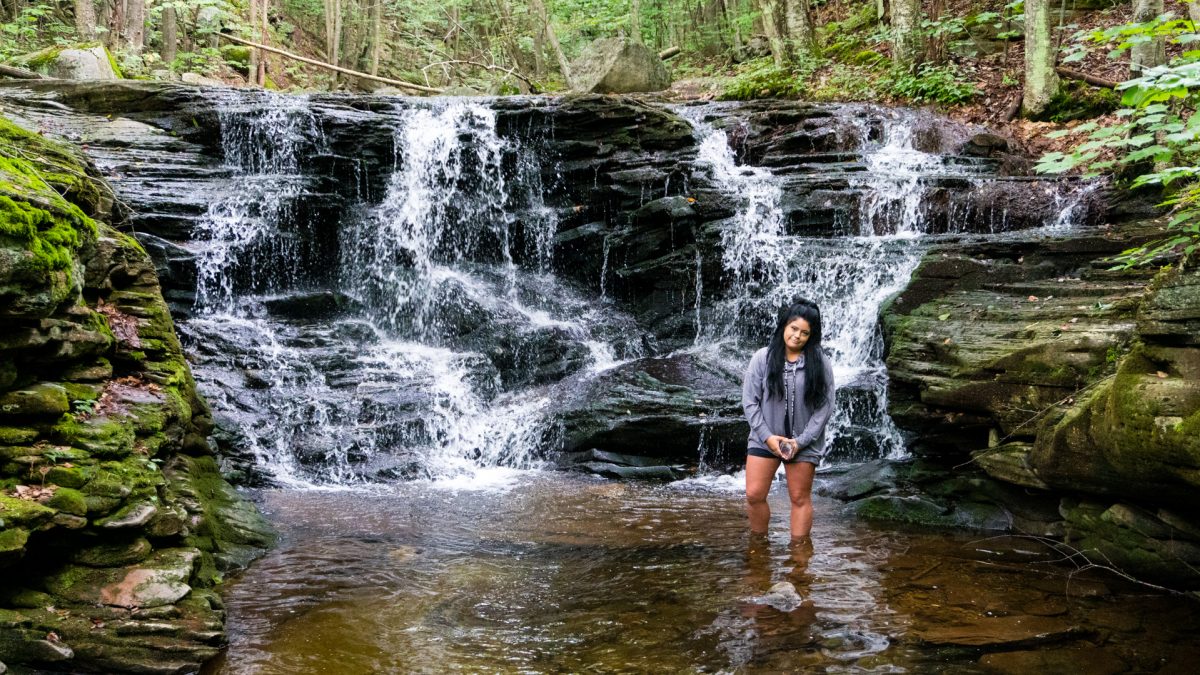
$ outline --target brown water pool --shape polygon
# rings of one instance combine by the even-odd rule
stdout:
[[[508,475],[507,486],[476,490],[419,483],[357,491],[282,490],[260,493],[262,506],[281,532],[281,544],[228,587],[230,647],[209,673],[495,672],[500,673],[621,672],[968,672],[1193,673],[1200,661],[1200,604],[1129,584],[1108,573],[1077,573],[1037,540],[874,527],[855,520],[837,502],[817,497],[812,547],[792,546],[787,538],[785,486],[774,488],[772,534],[766,541],[748,537],[735,478],[667,485],[619,483],[564,474],[532,472]]]

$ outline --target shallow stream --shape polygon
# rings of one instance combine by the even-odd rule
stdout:
[[[281,545],[228,587],[230,648],[208,673],[555,672],[1193,672],[1200,619],[1193,602],[1128,584],[1105,571],[1076,572],[1061,556],[1033,539],[878,529],[854,519],[834,500],[817,497],[812,549],[788,542],[785,485],[777,483],[772,494],[772,535],[763,542],[747,535],[738,476],[657,484],[621,483],[571,474],[495,469],[486,490],[424,481],[366,490],[279,490],[260,493],[263,507],[282,533]],[[790,582],[799,597],[770,591],[777,582]]]

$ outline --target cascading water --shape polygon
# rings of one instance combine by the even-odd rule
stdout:
[[[301,226],[287,205],[309,187],[297,156],[321,138],[298,104],[270,97],[261,111],[230,110],[222,115],[226,163],[238,176],[236,194],[212,207],[199,232],[205,237],[195,315],[185,327],[201,344],[237,343],[238,362],[198,368],[199,380],[233,417],[257,463],[284,484],[336,484],[415,476],[450,477],[490,466],[535,467],[546,427],[541,418],[547,399],[537,392],[508,390],[536,383],[547,352],[572,368],[603,368],[638,352],[636,343],[621,340],[620,316],[597,317],[598,309],[546,272],[555,223],[543,203],[533,152],[497,135],[495,113],[481,105],[462,101],[412,107],[400,106],[385,119],[395,127],[395,166],[379,204],[355,203],[338,222],[336,269],[272,271],[270,260],[296,261],[304,257],[287,250]],[[333,306],[325,322],[289,317],[289,302],[314,302]],[[248,387],[220,388],[224,380],[250,375]],[[333,290],[311,290],[314,278],[322,278]]]
[[[836,379],[844,390],[848,387],[857,394],[841,396],[829,432],[831,447],[837,447],[839,436],[871,434],[881,453],[895,457],[904,455],[903,441],[886,413],[886,383],[877,319],[880,303],[904,286],[921,255],[915,239],[921,232],[921,176],[940,164],[937,157],[912,150],[910,129],[901,124],[885,124],[882,144],[872,144],[863,133],[861,140],[867,171],[850,182],[861,190],[861,205],[855,235],[836,238],[788,235],[781,206],[781,180],[765,168],[738,165],[725,133],[704,121],[702,108],[684,108],[681,112],[694,124],[699,140],[698,160],[712,170],[714,181],[739,197],[739,210],[722,234],[724,268],[731,294],[721,302],[713,325],[704,331],[710,341],[746,337],[745,326],[772,326],[777,309],[798,294],[817,301],[826,320],[824,343],[833,360]],[[863,395],[872,400],[864,406]]]

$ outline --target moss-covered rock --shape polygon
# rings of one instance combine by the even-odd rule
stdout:
[[[129,565],[146,559],[154,549],[149,541],[143,537],[136,537],[129,541],[107,544],[102,544],[78,550],[72,556],[72,562],[91,567],[115,567]]]
[[[40,383],[23,389],[6,392],[0,396],[0,417],[5,418],[31,419],[47,418],[56,419],[70,411],[70,403],[66,389],[57,383]]]
[[[85,671],[194,672],[216,653],[223,637],[223,613],[211,594],[193,598],[193,588],[218,584],[222,571],[244,565],[272,541],[256,512],[220,476],[205,439],[211,429],[211,414],[196,390],[149,256],[135,240],[111,227],[112,193],[76,151],[0,119],[0,320],[0,538],[0,560],[7,589],[47,589],[0,595],[0,655],[14,665],[66,660],[65,669]],[[88,620],[99,607],[139,608],[140,620],[122,622],[120,630],[98,627]],[[168,480],[158,467],[179,462],[184,451],[204,457],[194,472]],[[205,552],[185,545],[192,529],[202,531]],[[6,622],[6,607],[22,609]],[[67,610],[66,614],[46,612],[48,606]]]
[[[46,503],[46,506],[72,515],[83,516],[87,514],[87,505],[83,494],[76,489],[59,487]]]

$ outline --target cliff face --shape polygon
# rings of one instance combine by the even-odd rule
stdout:
[[[875,517],[954,522],[1055,538],[1083,552],[1090,561],[1177,586],[1200,587],[1200,523],[1194,515],[1200,496],[1200,275],[1194,265],[1158,271],[1111,271],[1105,259],[1151,234],[1125,225],[1125,237],[1095,229],[1064,239],[944,247],[930,252],[909,285],[884,311],[883,321],[889,345],[890,409],[897,423],[911,435],[919,476],[902,478],[893,493],[868,496],[862,508]],[[922,495],[897,498],[905,484]],[[908,509],[920,500],[922,515]]]
[[[0,575],[0,661],[65,670],[176,672],[198,669],[224,642],[224,612],[215,588],[225,573],[243,566],[272,542],[273,535],[252,506],[239,497],[221,477],[206,439],[212,427],[211,412],[197,393],[150,258],[135,240],[111,227],[120,212],[107,185],[78,153],[0,119],[0,364]]]

